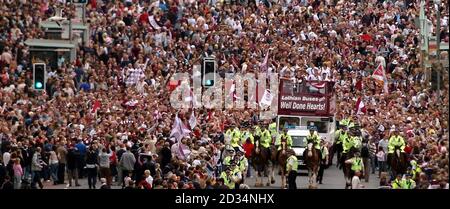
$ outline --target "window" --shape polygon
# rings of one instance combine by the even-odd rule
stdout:
[[[308,125],[312,123],[314,123],[314,126],[318,128],[317,129],[318,133],[328,133],[328,125],[327,127],[328,122],[316,121],[307,121],[307,123]]]
[[[296,117],[280,117],[279,120],[279,130],[281,130],[285,128],[292,129],[294,129],[296,126],[300,126],[300,119]]]
[[[307,141],[306,142],[306,137],[304,136],[291,136],[292,140],[292,147],[306,147]]]

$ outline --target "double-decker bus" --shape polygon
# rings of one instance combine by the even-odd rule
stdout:
[[[333,135],[336,127],[335,118],[335,105],[334,82],[324,81],[305,81],[299,82],[291,80],[280,79],[278,99],[278,106],[277,127],[278,131],[285,129],[298,129],[301,127],[316,126],[319,136],[332,144],[334,139]]]

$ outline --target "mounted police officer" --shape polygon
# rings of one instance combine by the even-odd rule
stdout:
[[[393,131],[393,133],[389,140],[388,149],[388,153],[390,154],[394,153],[395,149],[395,147],[399,147],[402,153],[403,151],[404,153],[405,146],[406,146],[404,138],[399,134],[399,129],[397,128],[396,127]]]
[[[275,147],[276,145],[278,151],[282,149],[281,146],[282,139],[285,139],[286,145],[287,146],[286,149],[290,149],[292,145],[292,140],[291,136],[287,134],[288,129],[286,127],[283,132],[281,134],[280,133],[276,139],[275,143]]]
[[[313,126],[310,126],[309,128],[309,132],[306,138],[307,139],[307,143],[313,143],[314,147],[316,150],[320,150],[320,137],[317,132],[317,127]]]
[[[404,150],[406,145],[404,140],[402,136],[400,136],[398,127],[390,130],[394,131],[393,132],[393,133],[389,139],[388,146],[388,153],[387,158],[388,156],[387,162],[391,162],[389,161],[391,160],[397,146],[400,149],[401,153],[404,153]],[[389,163],[388,164],[389,166]]]
[[[341,162],[339,168],[340,170],[344,165],[344,161],[348,158],[346,157],[350,157],[353,150],[352,149],[354,146],[353,139],[353,131],[347,133],[347,131],[345,131],[344,134],[341,135],[342,144],[343,152],[342,150],[342,155],[340,160]],[[346,130],[346,128],[343,129]]]
[[[267,124],[266,126],[265,124],[261,130],[260,135],[261,145],[265,148],[269,149],[272,142],[272,138],[270,132],[267,128]]]
[[[254,138],[252,133],[248,130],[250,128],[246,127],[241,133],[240,135],[241,139],[241,145],[245,143],[247,139],[250,139],[251,143],[254,144]]]
[[[339,131],[338,129],[335,133],[335,142],[333,148],[333,152],[337,152],[337,163],[336,167],[337,167],[341,164],[340,159],[341,161],[341,156],[343,152],[343,142],[347,140],[349,136],[347,127],[343,125],[341,125]],[[331,155],[330,157],[332,157]]]
[[[358,151],[356,151],[353,157],[345,161],[345,163],[350,164],[351,164],[351,167],[350,176],[354,176],[355,172],[360,171],[362,173],[364,170],[364,165],[363,160],[360,156],[360,152]]]

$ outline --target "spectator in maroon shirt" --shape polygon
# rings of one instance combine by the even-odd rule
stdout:
[[[254,148],[254,144],[252,143],[250,138],[247,138],[246,142],[243,144],[243,148],[245,152],[245,156],[248,160],[249,161],[249,165],[251,165],[251,159],[252,151]],[[251,169],[249,169],[251,168],[247,169],[247,172],[246,177],[250,177],[251,175]]]

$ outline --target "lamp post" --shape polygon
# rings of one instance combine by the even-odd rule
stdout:
[[[437,67],[438,65],[437,74],[437,87],[439,94],[440,92],[441,74],[441,69],[440,50],[440,27],[441,29],[440,24],[440,8],[441,0],[434,0],[436,11],[436,16],[437,20],[436,27],[436,31],[437,49],[437,60],[438,62]],[[440,101],[440,93],[439,95],[438,97]]]

